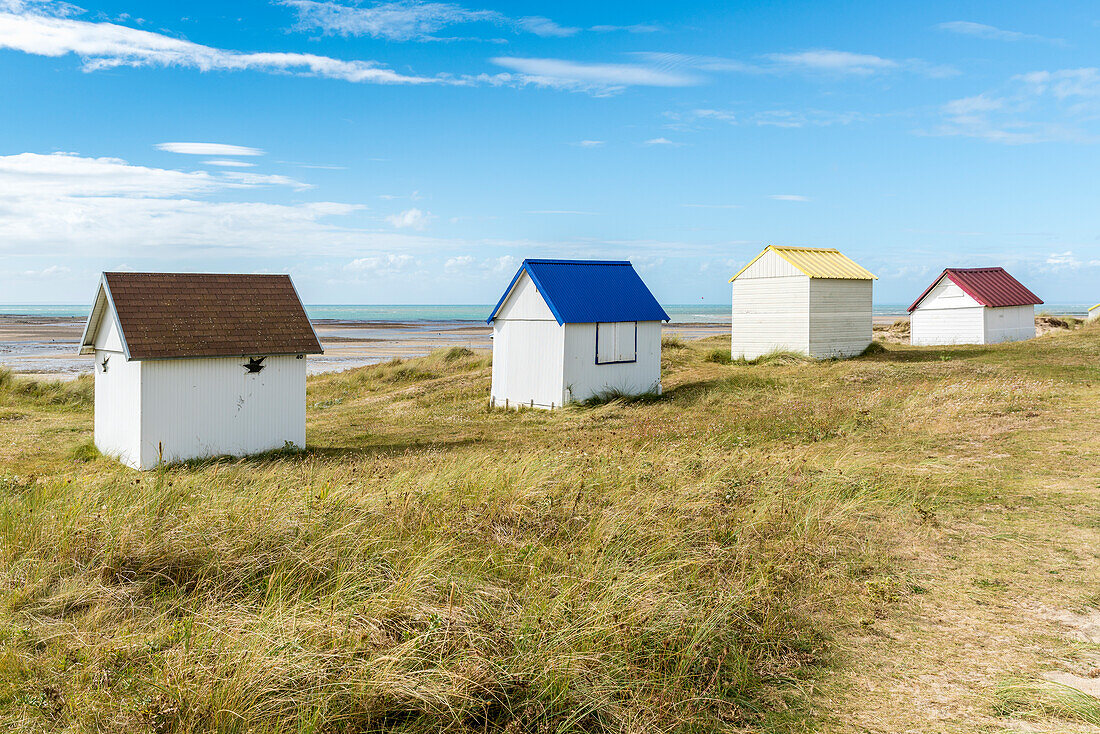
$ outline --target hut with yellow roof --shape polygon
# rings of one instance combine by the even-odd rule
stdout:
[[[772,246],[768,247],[730,279],[732,286],[732,358],[752,359],[777,351],[797,352],[816,358],[848,357],[861,353],[872,341],[872,284],[877,277],[834,248]]]
[[[1100,302],[1089,309],[1087,319],[1092,320],[1100,318]]]

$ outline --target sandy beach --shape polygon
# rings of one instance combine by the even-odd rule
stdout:
[[[464,321],[354,321],[331,319],[313,319],[313,324],[325,351],[324,355],[310,356],[308,370],[311,374],[338,371],[399,358],[422,356],[440,347],[463,346],[476,349],[491,349],[491,328],[482,322]],[[85,322],[68,317],[0,315],[0,365],[20,373],[48,375],[61,380],[92,370],[92,357],[76,354]],[[664,334],[692,339],[728,333],[729,323],[674,323],[665,324]]]

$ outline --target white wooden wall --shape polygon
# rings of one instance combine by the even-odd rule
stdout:
[[[101,453],[112,457],[129,466],[138,467],[140,460],[141,362],[126,362],[120,337],[113,314],[107,314],[94,337],[94,443]],[[102,366],[104,359],[108,360],[106,372]]]
[[[984,344],[984,307],[979,304],[967,308],[933,309],[918,308],[910,314],[910,340],[912,345],[921,346],[963,344]]]
[[[210,358],[150,360],[141,362],[141,427],[140,468],[153,468],[162,457],[165,462],[222,455],[240,456],[283,448],[287,442],[298,447],[305,446],[306,359],[289,356],[268,356],[260,373],[248,373],[244,368],[245,358]]]
[[[505,301],[493,322],[493,353],[491,399],[494,404],[515,406],[521,404],[547,408],[561,406],[564,400],[563,363],[565,328],[558,323],[530,277],[524,272]]]
[[[733,358],[753,359],[774,351],[809,352],[809,331],[808,304],[810,279],[772,251],[768,251],[735,279],[732,284],[731,354]]]
[[[625,363],[596,364],[596,325],[592,323],[565,324],[564,361],[564,384],[567,399],[579,402],[609,391],[619,391],[626,394],[640,394],[661,389],[661,346],[662,326],[660,321],[637,322],[636,361]]]
[[[1100,319],[1100,308],[1094,308],[1088,312],[1086,320]]]
[[[985,338],[985,343],[990,344],[1011,341],[1018,341],[1033,338],[1036,334],[1033,305],[993,308],[986,308],[984,316]]]
[[[809,281],[809,355],[816,358],[850,357],[860,353],[872,342],[872,280],[814,278]]]

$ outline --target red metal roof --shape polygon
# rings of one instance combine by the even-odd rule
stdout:
[[[947,268],[914,302],[907,311],[912,312],[928,294],[945,276],[982,305],[995,308],[1028,305],[1039,305],[1044,303],[1000,266],[987,268]]]

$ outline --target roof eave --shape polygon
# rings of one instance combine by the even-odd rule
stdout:
[[[93,354],[95,350],[94,342],[95,336],[105,314],[109,313],[114,323],[123,347],[123,354],[127,361],[131,361],[132,359],[126,338],[117,314],[107,278],[107,272],[102,272],[101,280],[94,299],[92,308],[81,339],[81,345],[78,355]],[[101,293],[105,301],[103,312],[96,316],[96,307],[99,303]]]
[[[547,292],[542,286],[533,269],[528,267],[529,261],[525,259],[486,321],[487,324],[492,324],[502,306],[511,295],[518,281],[524,272],[530,277],[540,295],[554,316],[559,325],[564,325],[566,322],[554,304],[547,296]]]

